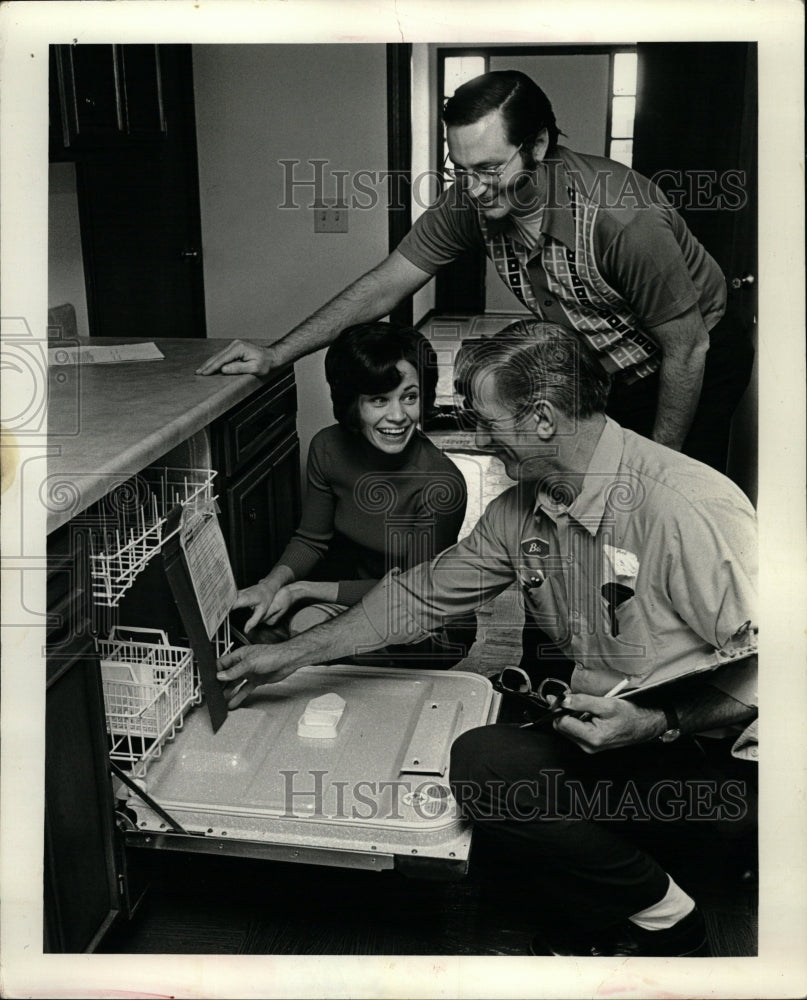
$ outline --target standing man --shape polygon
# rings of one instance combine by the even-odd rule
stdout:
[[[263,373],[328,344],[344,326],[380,318],[424,285],[442,267],[470,247],[484,245],[503,281],[537,317],[572,328],[594,350],[604,370],[615,377],[608,411],[625,426],[724,470],[731,416],[750,376],[752,353],[748,340],[720,321],[725,309],[726,285],[720,269],[655,185],[617,162],[571,151],[557,144],[559,132],[549,99],[530,78],[515,70],[483,74],[458,88],[443,110],[451,164],[446,173],[454,180],[385,261],[356,281],[278,342],[261,348],[237,342],[210,359],[198,373]]]
[[[564,921],[569,934],[536,943],[536,952],[581,955],[700,955],[708,953],[702,918],[693,901],[635,839],[648,820],[705,820],[753,823],[753,739],[746,727],[756,716],[755,598],[756,543],[754,510],[740,490],[721,474],[620,427],[603,413],[610,379],[575,334],[553,325],[537,324],[519,334],[506,332],[464,345],[457,362],[458,381],[477,426],[478,445],[498,456],[516,485],[490,503],[470,535],[432,560],[403,574],[391,573],[352,610],[281,645],[244,647],[221,658],[219,675],[232,708],[240,704],[256,685],[280,680],[305,664],[339,660],[359,649],[415,640],[440,626],[446,617],[478,608],[516,581],[534,618],[575,665],[569,692],[546,728],[494,725],[464,733],[453,746],[450,778],[455,797],[464,813],[497,842],[504,863],[524,857],[523,878],[535,877],[537,913],[553,899],[552,923]],[[728,789],[705,764],[692,736],[719,728],[736,734],[716,745],[720,767],[733,785],[733,800],[704,803],[699,788]],[[619,687],[632,698],[611,697]]]

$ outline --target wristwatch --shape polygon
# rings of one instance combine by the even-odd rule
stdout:
[[[660,706],[665,715],[666,725],[666,730],[657,738],[660,742],[666,744],[671,743],[678,739],[681,735],[680,721],[673,707]]]

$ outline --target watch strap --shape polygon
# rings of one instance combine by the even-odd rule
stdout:
[[[666,705],[664,706],[659,706],[664,713],[666,726],[664,732],[657,738],[664,743],[675,741],[681,734],[681,725],[676,711],[672,706]]]

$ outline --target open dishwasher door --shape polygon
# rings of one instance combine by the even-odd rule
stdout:
[[[196,709],[186,717],[183,730],[162,751],[139,784],[187,833],[174,834],[161,816],[132,791],[128,803],[137,820],[126,841],[132,845],[374,869],[398,868],[432,874],[459,875],[467,869],[471,828],[460,816],[447,779],[451,744],[462,732],[494,722],[501,700],[485,676],[457,671],[435,671],[348,666],[304,667],[281,682],[258,688],[215,734],[206,711]]]

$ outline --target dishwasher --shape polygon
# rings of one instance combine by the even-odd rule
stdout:
[[[408,874],[452,878],[466,873],[471,841],[470,826],[460,815],[447,780],[451,744],[462,732],[496,721],[501,698],[485,676],[469,672],[328,664],[303,667],[282,681],[257,688],[241,706],[228,713],[216,672],[216,660],[238,641],[228,615],[236,589],[219,525],[211,469],[149,468],[120,489],[136,503],[108,503],[94,514],[90,545],[93,601],[111,611],[115,624],[97,640],[118,826],[128,846],[379,870],[395,868]]]

